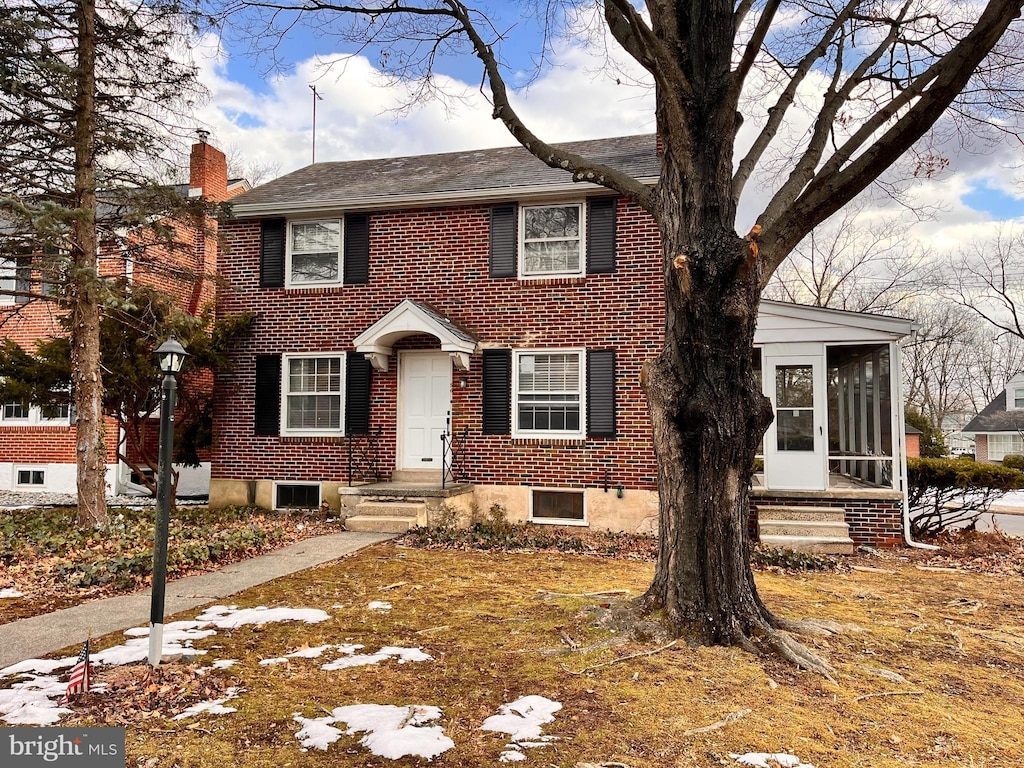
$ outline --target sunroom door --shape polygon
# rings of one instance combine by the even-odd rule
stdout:
[[[765,436],[765,483],[769,489],[820,490],[827,488],[827,445],[824,422],[826,412],[824,362],[824,356],[768,357],[765,368],[765,390],[772,402],[775,418]]]

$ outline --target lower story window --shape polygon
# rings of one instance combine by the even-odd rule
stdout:
[[[344,389],[342,355],[329,356],[286,356],[283,386],[284,430],[286,434],[306,434],[341,433],[343,421],[342,413]]]
[[[582,492],[576,491],[565,491],[533,490],[531,502],[531,519],[536,521],[585,522],[584,509],[584,496]]]
[[[45,485],[45,470],[32,468],[19,468],[17,471],[17,485],[22,486],[41,486]]]
[[[542,352],[526,351],[516,353],[516,434],[525,436],[583,437],[582,403],[583,353],[576,351]]]
[[[3,404],[3,419],[27,419],[29,416],[29,407],[27,402],[8,402]]]
[[[1020,434],[989,434],[988,439],[988,459],[991,461],[1002,461],[1006,454],[1019,454],[1024,453],[1024,442]]]
[[[276,485],[275,509],[317,509],[320,504],[320,484],[286,484],[282,483]]]

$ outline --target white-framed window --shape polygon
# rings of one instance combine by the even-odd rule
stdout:
[[[344,415],[344,354],[314,354],[288,355],[283,356],[282,399],[282,435],[343,435]]]
[[[274,509],[318,509],[321,503],[321,487],[319,483],[300,483],[274,482]]]
[[[1013,407],[1016,409],[1024,409],[1024,388],[1015,388],[1013,391]]]
[[[67,423],[70,415],[70,403],[65,402],[42,406],[39,407],[39,422],[45,422]]]
[[[996,434],[990,433],[988,436],[988,460],[997,462],[1002,461],[1007,454],[1024,454],[1024,438],[1019,434],[1012,433]]]
[[[527,277],[574,276],[583,275],[585,270],[584,240],[585,226],[585,206],[581,203],[520,206],[519,241],[520,276]]]
[[[28,421],[30,414],[30,408],[27,402],[19,401],[11,401],[3,404],[2,413],[2,417],[4,421]]]
[[[585,437],[585,406],[584,401],[585,351],[571,350],[523,350],[514,352],[513,393],[514,415],[513,436],[525,437],[581,438]]]
[[[17,466],[15,469],[15,485],[21,487],[40,487],[45,486],[45,468],[30,466]]]
[[[530,522],[569,525],[587,525],[585,513],[584,492],[576,490],[552,489],[531,489],[530,506]]]
[[[342,243],[342,219],[291,220],[288,224],[286,273],[288,286],[325,285],[340,285],[343,280]]]

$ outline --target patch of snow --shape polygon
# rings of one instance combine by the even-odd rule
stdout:
[[[296,714],[293,719],[305,726],[295,735],[305,747],[324,749],[339,738],[342,732],[331,724],[338,722],[346,723],[348,735],[365,732],[359,743],[375,755],[395,760],[408,756],[417,756],[430,760],[455,746],[454,742],[444,734],[442,726],[426,724],[441,718],[441,710],[435,706],[413,705],[402,707],[390,705],[365,705],[361,704],[335,708],[331,716],[312,719],[304,718]]]
[[[10,676],[27,673],[44,674],[48,674],[58,669],[72,667],[77,661],[77,656],[73,656],[55,660],[31,659],[20,662],[0,670],[0,676]]]
[[[68,708],[59,707],[56,703],[65,693],[68,684],[48,675],[36,675],[30,679],[13,684],[10,689],[0,690],[0,719],[11,725],[49,725],[58,721],[63,714],[71,712]]]
[[[804,768],[814,768],[813,765],[804,763],[796,756],[784,753],[747,753],[742,755],[730,753],[730,757],[736,760],[739,764],[749,766],[753,768]]]
[[[389,612],[392,608],[392,604],[384,601],[372,601],[367,606],[370,611]]]
[[[223,659],[214,661],[211,665],[213,669],[226,669],[230,668],[238,663],[236,659]]]
[[[299,621],[312,624],[328,620],[331,616],[321,609],[270,608],[263,606],[252,608],[240,609],[236,606],[217,605],[207,609],[197,617],[197,621],[212,624],[221,629],[232,629],[251,624],[256,625],[289,621]]]
[[[525,761],[527,758],[526,754],[520,749],[514,745],[509,745],[510,748],[502,752],[499,756],[499,762],[505,763]]]
[[[189,707],[174,717],[173,720],[180,720],[203,713],[216,715],[236,712],[237,708],[224,706],[225,702],[237,698],[239,689],[235,687],[231,687],[227,689],[225,697],[219,699],[200,702]]]
[[[260,660],[259,663],[260,666],[267,666],[280,664],[287,663],[288,659],[284,657],[274,657]]]
[[[378,652],[371,654],[354,654],[354,650],[363,646],[339,646],[338,649],[347,655],[338,658],[321,666],[321,669],[331,671],[377,664],[395,657],[400,665],[409,662],[419,662],[433,660],[431,656],[425,653],[419,648],[405,648],[393,646],[382,647]],[[353,650],[344,650],[349,647]]]
[[[517,746],[543,746],[552,737],[543,737],[542,730],[544,725],[554,720],[554,713],[562,709],[562,704],[538,695],[523,696],[513,702],[499,706],[499,714],[486,718],[480,730],[493,731],[509,734],[511,741]]]
[[[11,598],[19,598],[24,596],[23,593],[13,588],[5,588],[0,590],[0,599]]]

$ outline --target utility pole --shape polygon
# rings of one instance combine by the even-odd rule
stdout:
[[[315,149],[316,127],[316,104],[318,100],[323,100],[323,98],[318,92],[315,84],[309,84],[308,86],[311,90],[313,95],[312,112],[312,163],[315,163]]]

